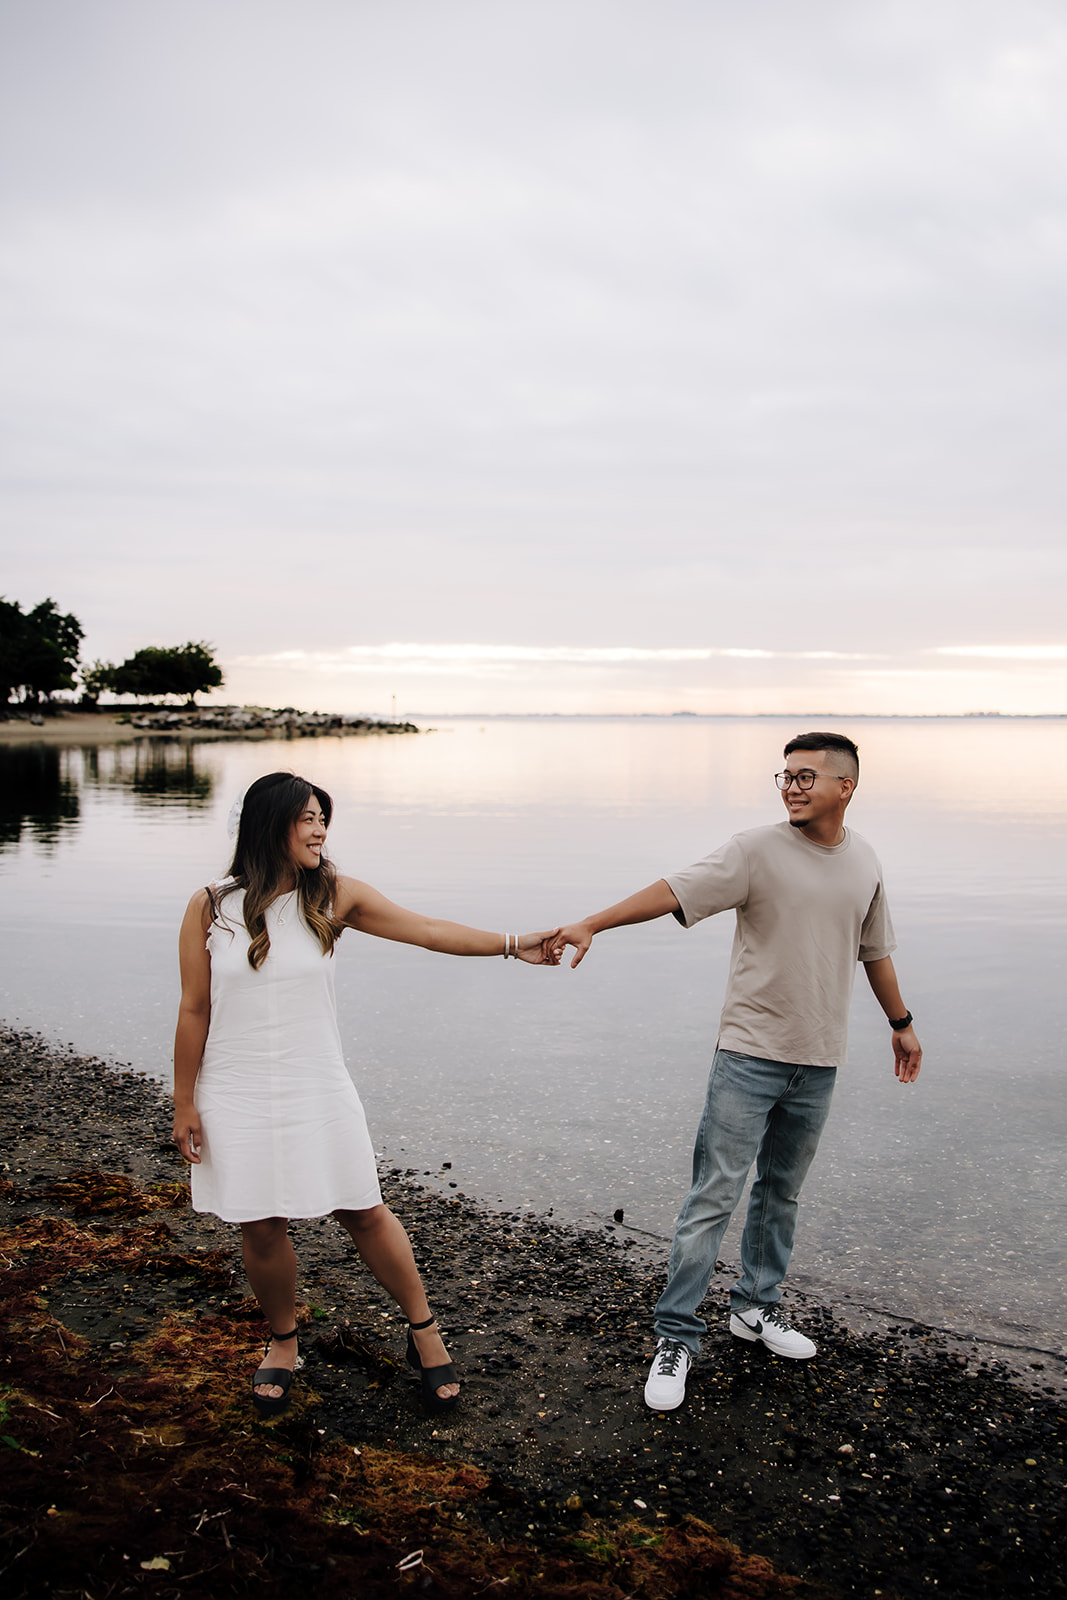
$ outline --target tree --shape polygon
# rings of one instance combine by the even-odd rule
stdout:
[[[28,697],[36,702],[41,695],[49,697],[58,690],[70,690],[74,688],[81,641],[84,635],[78,619],[71,614],[61,614],[52,599],[45,599],[28,614],[30,646],[24,668],[24,683]]]
[[[220,686],[224,683],[223,673],[214,659],[212,647],[203,642],[190,641],[180,647],[143,647],[116,667],[97,662],[90,673],[97,694],[105,688],[118,695],[131,695],[137,698],[156,698],[172,695],[183,697],[188,706],[195,707],[195,695]]]
[[[73,689],[83,631],[76,616],[60,613],[54,601],[47,598],[25,614],[17,602],[0,601],[0,692],[6,702],[14,691],[21,691],[25,699],[36,704],[42,695],[49,699],[55,691]]]
[[[114,666],[97,658],[87,667],[81,668],[82,703],[95,708],[101,694],[111,690]]]
[[[26,633],[26,620],[17,602],[10,602],[0,598],[0,695],[5,704],[21,682],[21,665]]]

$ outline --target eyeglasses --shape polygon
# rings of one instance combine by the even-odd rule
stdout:
[[[775,774],[774,779],[777,786],[783,792],[787,791],[792,784],[796,784],[797,788],[802,791],[808,791],[812,789],[817,778],[825,776],[840,779],[841,775],[837,774],[822,773],[807,770],[797,773],[785,771]]]

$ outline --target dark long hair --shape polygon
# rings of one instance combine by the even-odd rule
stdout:
[[[250,938],[248,962],[257,971],[269,953],[270,943],[264,912],[296,871],[298,904],[305,922],[318,939],[325,955],[331,954],[341,931],[332,914],[337,874],[324,852],[318,868],[308,869],[294,864],[289,847],[291,827],[303,814],[314,795],[329,826],[333,807],[329,793],[293,773],[275,772],[257,779],[245,793],[234,853],[228,874],[234,881],[212,897],[212,918],[219,923],[222,919],[216,913],[227,894],[244,889],[243,919]]]

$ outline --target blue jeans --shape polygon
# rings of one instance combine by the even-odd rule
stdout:
[[[828,1115],[837,1069],[786,1063],[717,1050],[710,1074],[706,1101],[694,1148],[692,1186],[677,1220],[669,1263],[667,1285],[655,1308],[655,1333],[679,1340],[695,1356],[707,1324],[695,1314],[708,1291],[724,1232],[739,1201],[753,1160],[756,1168],[741,1245],[742,1275],[729,1294],[732,1311],[777,1303],[792,1251],[800,1190],[813,1158]]]

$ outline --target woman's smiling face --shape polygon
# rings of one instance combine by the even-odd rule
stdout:
[[[327,831],[325,816],[317,799],[312,795],[300,816],[291,825],[289,839],[290,854],[293,864],[306,870],[315,870],[319,865]]]

